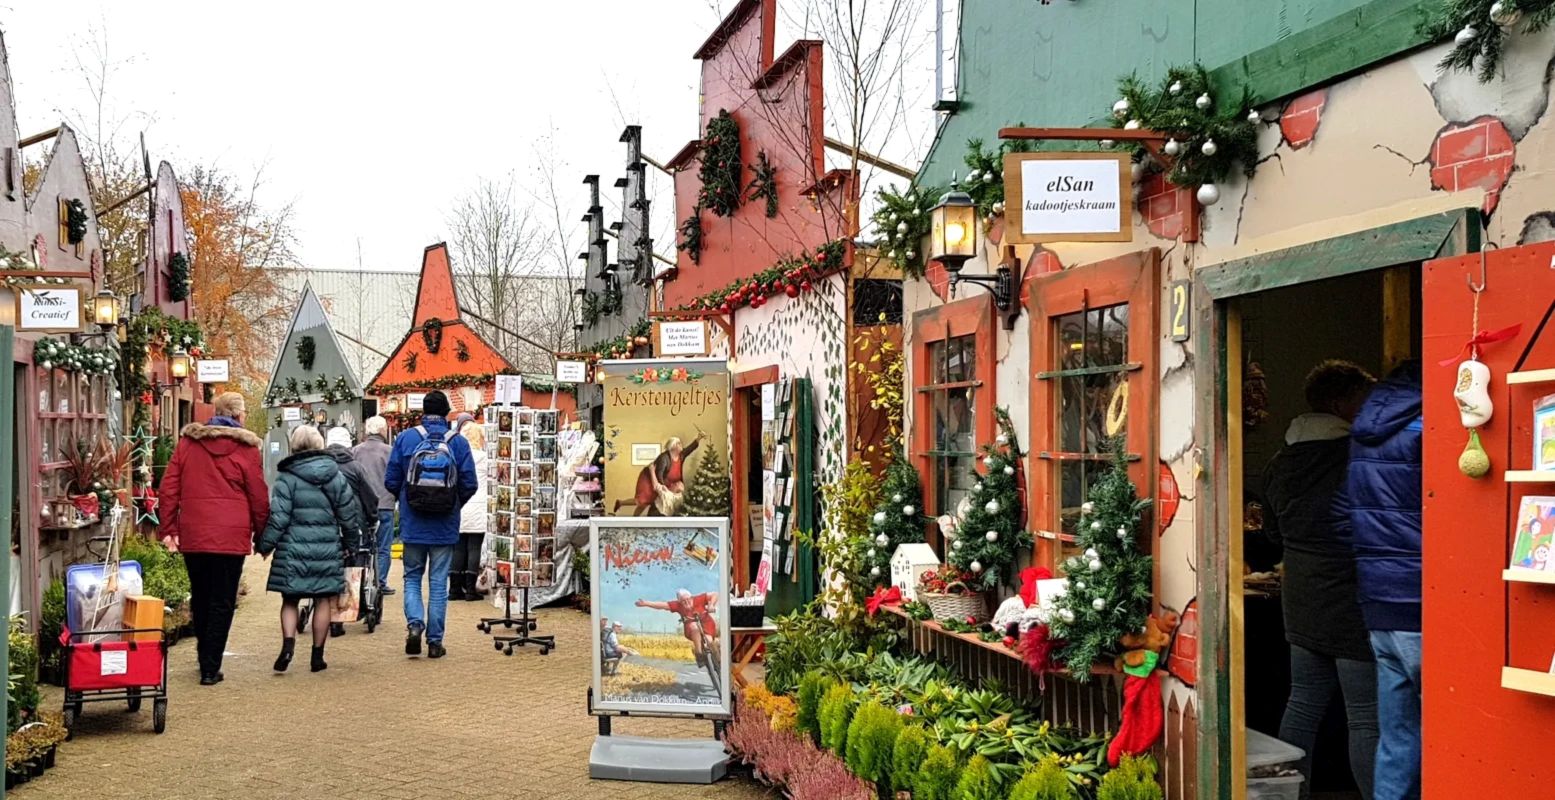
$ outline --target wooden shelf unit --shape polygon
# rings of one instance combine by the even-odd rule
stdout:
[[[1512,667],[1503,667],[1501,681],[1502,688],[1555,697],[1555,673],[1550,673]]]
[[[1550,572],[1527,569],[1518,569],[1510,568],[1503,570],[1502,576],[1504,580],[1508,582],[1555,585],[1555,572]]]
[[[1555,369],[1543,369],[1508,373],[1505,381],[1510,385],[1555,382]]]
[[[1506,470],[1503,477],[1506,482],[1511,483],[1555,483],[1555,470]]]

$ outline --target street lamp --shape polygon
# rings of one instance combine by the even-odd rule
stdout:
[[[314,416],[316,423],[321,426],[327,422],[327,409],[320,407],[322,408],[317,409]]]
[[[190,356],[181,346],[173,350],[169,358],[169,368],[171,376],[180,383],[188,377],[191,367]]]
[[[97,293],[93,299],[93,314],[95,323],[105,333],[113,329],[118,324],[120,307],[119,299],[105,287]]]
[[[1017,292],[1022,276],[1021,264],[1009,245],[1004,248],[1006,255],[996,268],[994,275],[961,275],[964,264],[979,252],[976,203],[968,194],[959,190],[953,180],[951,188],[931,211],[932,230],[929,257],[941,263],[949,275],[949,286],[952,292],[959,283],[966,282],[983,287],[993,295],[996,307],[1002,312],[1006,329],[1011,329],[1019,312]]]

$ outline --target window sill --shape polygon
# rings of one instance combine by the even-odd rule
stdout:
[[[916,627],[933,639],[937,639],[963,642],[989,652],[998,654],[1025,665],[1019,653],[1004,646],[1000,643],[985,641],[975,634],[954,632],[946,629],[934,620],[915,620],[898,606],[883,606],[882,610],[894,614],[905,622],[910,630]],[[1110,664],[1099,664],[1091,666],[1091,675],[1118,675],[1122,673]],[[1046,674],[1058,676],[1068,675],[1065,670],[1049,670]],[[933,652],[927,648],[913,648],[924,655],[929,655]],[[910,641],[916,641],[918,637],[909,636]]]

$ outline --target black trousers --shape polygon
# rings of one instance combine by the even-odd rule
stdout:
[[[469,572],[474,573],[479,571],[481,550],[484,538],[484,533],[467,533],[461,532],[455,545],[449,573]]]
[[[197,651],[201,675],[210,675],[219,671],[233,618],[245,556],[199,553],[185,553],[184,558],[190,582],[192,624],[198,640]]]

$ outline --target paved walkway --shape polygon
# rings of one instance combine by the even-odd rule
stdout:
[[[278,596],[262,592],[269,563],[249,558],[245,578],[252,591],[239,607],[224,666],[225,682],[215,687],[198,686],[193,641],[187,640],[172,648],[168,728],[160,737],[152,733],[149,702],[138,715],[109,704],[86,708],[73,741],[60,748],[57,768],[9,793],[16,798],[250,799],[511,797],[559,800],[607,795],[635,798],[762,798],[768,795],[745,779],[730,779],[709,787],[591,782],[587,776],[587,759],[597,722],[586,714],[589,661],[588,616],[569,609],[540,610],[540,632],[557,635],[558,648],[544,658],[532,649],[503,657],[475,627],[476,618],[495,613],[488,603],[451,602],[446,659],[406,658],[400,594],[387,598],[385,625],[369,636],[358,623],[328,645],[326,672],[309,673],[307,644],[301,640],[290,672],[277,676],[270,668],[279,647]],[[616,733],[645,735],[710,736],[710,724],[660,720],[617,720]],[[60,693],[47,692],[44,707],[58,708]]]

